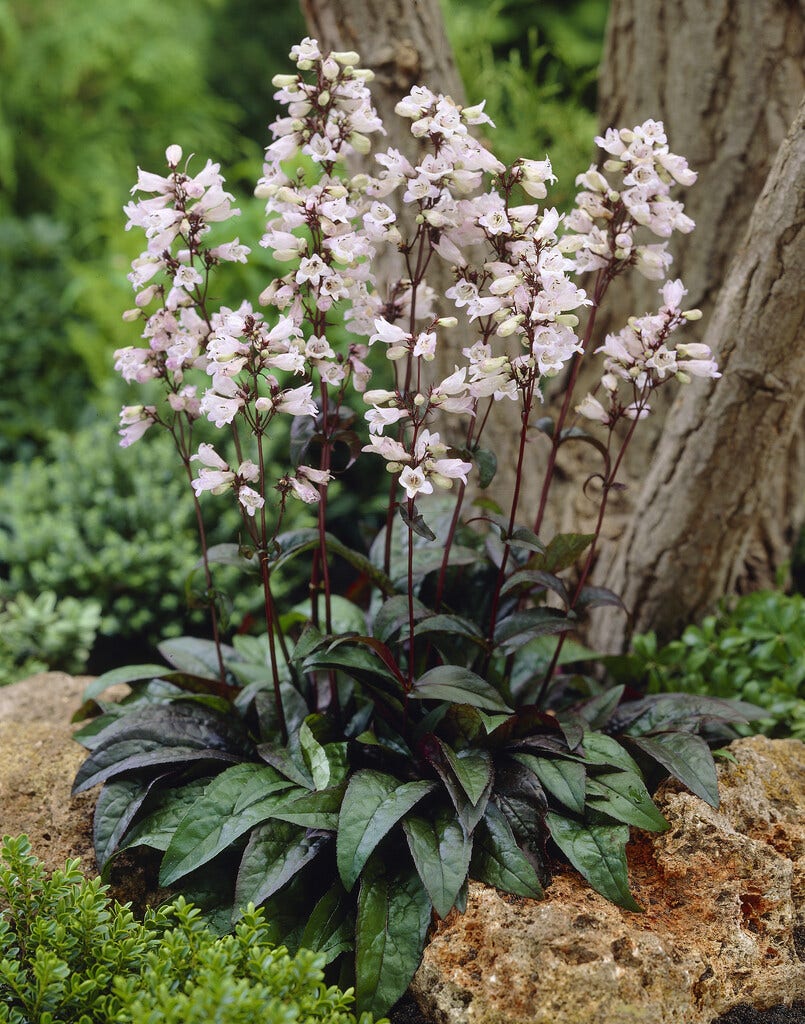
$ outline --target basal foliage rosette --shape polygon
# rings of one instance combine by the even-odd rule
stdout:
[[[97,856],[107,866],[119,850],[145,845],[163,852],[161,880],[205,899],[232,923],[249,903],[262,906],[284,944],[319,950],[341,979],[354,979],[358,1011],[384,1012],[405,992],[434,919],[464,908],[469,877],[525,897],[540,898],[561,853],[605,896],[635,912],[624,857],[630,826],[658,831],[666,827],[645,783],[668,771],[712,805],[718,798],[711,748],[756,711],[747,704],[683,695],[642,696],[557,668],[587,663],[590,654],[566,637],[596,605],[621,603],[611,591],[588,583],[600,527],[627,446],[656,386],[719,373],[704,345],[674,345],[672,335],[699,312],[683,309],[683,283],[666,279],[668,235],[693,228],[670,189],[696,178],[654,121],[598,139],[610,159],[579,176],[577,208],[567,219],[541,203],[553,178],[549,160],[520,159],[506,167],[471,134],[474,125],[492,126],[481,105],[468,109],[418,86],[396,108],[410,123],[413,155],[372,147],[383,133],[357,53],[323,54],[310,38],[291,51],[298,71],[274,79],[288,115],[276,120],[257,194],[266,201],[265,247],[290,268],[252,303],[215,309],[212,279],[220,264],[249,257],[239,239],[209,244],[210,227],[237,214],[215,163],[194,173],[178,146],[168,147],[166,175],[140,171],[127,226],[143,229],[149,244],[131,269],[137,304],[125,316],[143,325],[143,343],[117,352],[117,368],[131,383],[160,382],[164,400],[123,409],[122,444],[130,445],[156,424],[171,432],[196,500],[206,572],[214,559],[243,562],[263,581],[266,631],[223,644],[213,609],[213,640],[171,640],[159,648],[169,664],[121,668],[90,685],[86,712],[101,711],[79,734],[90,752],[75,782],[78,791],[103,782],[94,824]],[[572,440],[593,445],[602,458],[599,518],[595,533],[540,537],[558,449]],[[390,484],[387,522],[367,552],[352,550],[327,530],[328,484],[356,459],[385,466]],[[602,383],[574,406],[573,390],[582,357],[593,350],[595,315],[613,279],[633,268],[660,282],[660,307],[602,340]],[[484,447],[484,428],[500,402],[515,402],[521,412],[514,495],[506,510],[487,497],[464,501],[471,473],[485,489],[495,476],[496,455]],[[529,443],[539,431],[550,453],[539,505],[528,524],[517,521]],[[202,522],[218,496],[234,499],[243,519],[240,544],[206,549]],[[285,566],[301,557],[310,561],[310,599],[286,611],[273,598]],[[286,416],[292,421],[288,470],[269,480],[263,450],[266,435]],[[538,415],[544,381],[567,369],[566,401],[555,422]],[[294,499],[316,508],[317,527],[284,530],[286,504]],[[387,365],[381,386],[369,386],[368,351],[380,345]],[[193,427],[202,416],[220,429],[221,444],[194,444]],[[437,351],[462,323],[448,374],[435,373]],[[98,699],[111,682],[129,682],[133,694],[118,705]],[[440,260],[449,266],[453,282],[440,297],[428,281]],[[353,584],[336,594],[330,572],[336,559],[350,567]],[[401,262],[389,281],[377,279],[380,257],[390,249]],[[576,283],[583,272],[594,275],[589,290]]]

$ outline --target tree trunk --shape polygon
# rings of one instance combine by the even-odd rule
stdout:
[[[752,210],[805,89],[805,3],[799,0],[684,0],[671,4],[661,0],[612,0],[599,83],[599,122],[602,126],[630,127],[649,118],[664,119],[672,151],[684,155],[700,174],[697,183],[683,195],[687,213],[696,221],[696,231],[675,239],[672,276],[681,277],[689,291],[685,305],[702,309],[704,319],[686,329],[684,341],[699,341],[708,326],[725,273],[746,230]],[[618,538],[634,512],[633,503],[661,436],[675,389],[670,387],[656,394],[650,419],[642,424],[627,458],[626,473],[630,486],[606,528],[610,537]],[[618,281],[600,314],[601,330],[619,330],[629,317],[658,308],[657,284],[635,275]],[[581,382],[580,393],[601,373],[590,365]],[[601,564],[605,572],[609,554],[604,547]]]
[[[781,565],[790,550],[790,526],[801,523],[805,490],[802,472],[792,473],[792,461],[800,470],[805,407],[805,287],[805,100],[779,151],[720,293],[704,337],[717,355],[724,377],[706,385],[697,380],[686,388],[673,408],[666,429],[607,584],[620,593],[633,614],[636,631],[654,629],[665,640],[688,622],[702,615],[722,595],[733,590],[741,577],[752,572],[751,561],[757,549],[771,565]],[[594,638],[597,647],[624,648],[623,619],[599,621]]]

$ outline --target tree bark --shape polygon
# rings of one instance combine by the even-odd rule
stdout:
[[[662,0],[612,0],[599,82],[599,124],[628,128],[649,118],[664,120],[672,152],[683,154],[699,173],[697,184],[683,193],[686,211],[697,224],[694,233],[674,239],[672,276],[681,278],[688,289],[685,305],[702,309],[704,319],[686,329],[684,341],[700,341],[708,325],[724,276],[744,232],[775,155],[795,115],[805,87],[805,3],[801,0],[681,0],[673,5]],[[642,424],[629,454],[626,470],[630,485],[606,531],[616,539],[633,513],[630,497],[636,495],[659,442],[674,390],[669,388],[655,396],[650,419]],[[600,314],[600,330],[619,330],[629,317],[658,308],[657,284],[634,274],[618,281]],[[595,366],[589,366],[583,377],[580,390],[598,380]]]
[[[637,502],[637,510],[623,538],[607,585],[619,592],[632,612],[636,631],[654,629],[664,640],[707,611],[720,596],[733,590],[743,575],[751,574],[754,551],[760,550],[770,565],[781,565],[790,550],[790,527],[801,523],[805,490],[802,473],[791,474],[792,463],[800,467],[805,408],[805,157],[805,100],[776,157],[719,295],[704,338],[717,355],[724,377],[714,382],[694,381],[677,399],[653,464]],[[601,616],[592,639],[598,648],[623,649],[626,640],[623,621]]]

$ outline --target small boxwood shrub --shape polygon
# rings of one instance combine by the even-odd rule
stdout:
[[[353,1024],[357,1022],[350,1010],[353,994],[323,984],[324,955],[303,950],[291,957],[284,947],[274,947],[268,940],[268,927],[261,910],[247,909],[232,935],[218,936],[206,925],[199,911],[181,897],[137,921],[128,906],[111,901],[99,878],[85,879],[74,860],[48,878],[25,836],[14,839],[5,836],[0,854],[0,1024],[168,1024]],[[369,1014],[359,1017],[360,1024],[371,1024]]]
[[[100,621],[100,607],[99,602],[66,597],[59,601],[53,591],[46,591],[34,598],[23,592],[5,603],[0,600],[0,686],[38,672],[54,669],[77,673],[85,669]]]
[[[206,629],[207,617],[204,608],[188,608],[187,581],[198,561],[198,542],[190,487],[175,471],[175,455],[168,437],[155,438],[155,444],[120,450],[116,432],[103,422],[69,435],[53,435],[45,456],[12,466],[0,494],[0,597],[10,598],[22,592],[35,596],[49,590],[59,597],[89,598],[101,602],[101,636],[143,645],[148,651],[160,638]],[[211,541],[237,533],[237,513],[227,507],[218,512],[210,534]],[[199,571],[193,581],[200,587],[203,581]],[[228,566],[218,571],[233,573]],[[243,588],[241,600],[248,604]]]

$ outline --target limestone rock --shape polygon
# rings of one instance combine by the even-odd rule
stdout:
[[[761,1008],[805,997],[805,746],[797,741],[751,737],[731,744],[736,763],[724,762],[719,768],[721,807],[716,811],[671,781],[660,788],[656,800],[672,827],[660,836],[634,831],[628,854],[633,892],[645,913],[627,913],[596,894],[571,868],[559,871],[542,902],[509,897],[481,885],[472,884],[466,915],[454,914],[438,927],[411,988],[426,1017],[436,1024],[705,1024],[742,1002]]]

